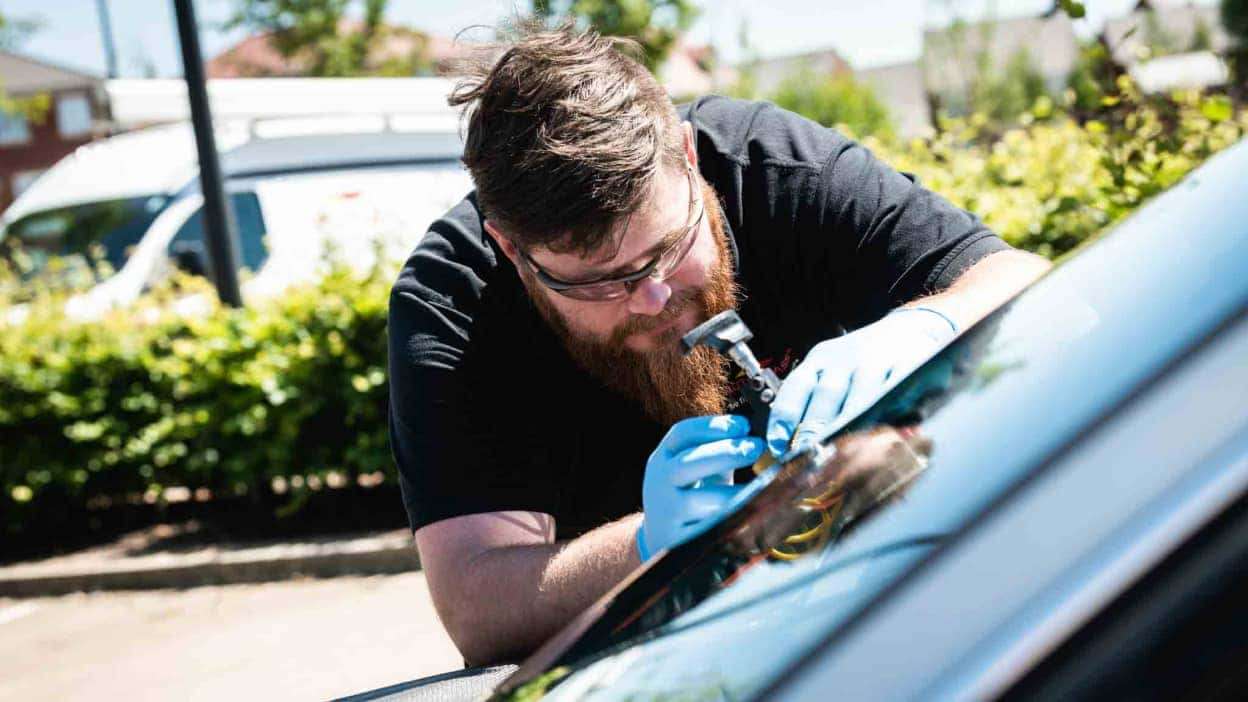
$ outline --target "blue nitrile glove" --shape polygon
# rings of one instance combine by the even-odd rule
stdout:
[[[808,446],[819,439],[841,416],[857,414],[876,400],[891,380],[904,375],[923,363],[957,334],[957,327],[948,317],[930,308],[917,307],[898,309],[876,322],[843,336],[824,341],[816,345],[784,381],[771,407],[767,431],[768,448],[776,456]]]
[[[643,563],[659,550],[669,548],[690,538],[715,522],[716,518],[726,513],[734,497],[745,487],[731,485],[733,470],[750,465],[762,455],[765,445],[761,438],[748,436],[749,422],[743,417],[732,415],[691,417],[674,424],[648,459],[643,485],[644,521],[637,534],[638,553]]]

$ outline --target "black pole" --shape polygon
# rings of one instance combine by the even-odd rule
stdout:
[[[192,0],[174,0],[184,71],[198,153],[201,187],[203,195],[203,219],[210,267],[221,303],[234,307],[242,307],[238,278],[237,239],[232,208],[224,195],[222,176],[213,130],[206,88],[196,20]]]
[[[97,0],[97,11],[100,23],[102,40],[107,66],[107,78],[114,79],[119,77],[116,52],[112,32],[110,16],[107,4],[108,0]]]

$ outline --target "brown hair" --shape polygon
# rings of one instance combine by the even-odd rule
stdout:
[[[668,95],[649,72],[627,53],[640,51],[634,42],[564,25],[551,29],[521,22],[514,31],[517,39],[489,53],[498,59],[475,61],[449,97],[450,106],[464,106],[468,122],[463,160],[474,178],[480,210],[522,249],[542,246],[561,253],[591,254],[601,251],[616,229],[646,199],[660,165],[679,166],[684,156],[678,116]]]

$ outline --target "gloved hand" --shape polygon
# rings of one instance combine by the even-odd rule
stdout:
[[[920,365],[956,335],[957,327],[948,317],[932,309],[918,307],[898,309],[876,322],[846,335],[818,343],[784,381],[771,407],[767,431],[768,448],[778,457],[788,450],[805,448],[817,440],[842,416],[856,414],[876,400],[890,380],[907,373]]]
[[[694,417],[675,423],[648,459],[643,485],[644,521],[637,534],[638,551],[643,563],[661,549],[669,548],[690,538],[714,523],[715,519],[725,513],[733,499],[745,487],[731,485],[732,471],[750,465],[761,456],[766,447],[761,438],[748,436],[749,422],[743,417],[732,415]]]

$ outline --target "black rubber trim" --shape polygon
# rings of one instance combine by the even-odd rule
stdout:
[[[336,702],[365,702],[382,699],[397,694],[413,690],[430,685],[464,678],[480,676],[490,676],[504,673],[509,674],[519,666],[512,664],[464,669],[418,679],[397,684],[361,693],[347,697],[337,698]]]

